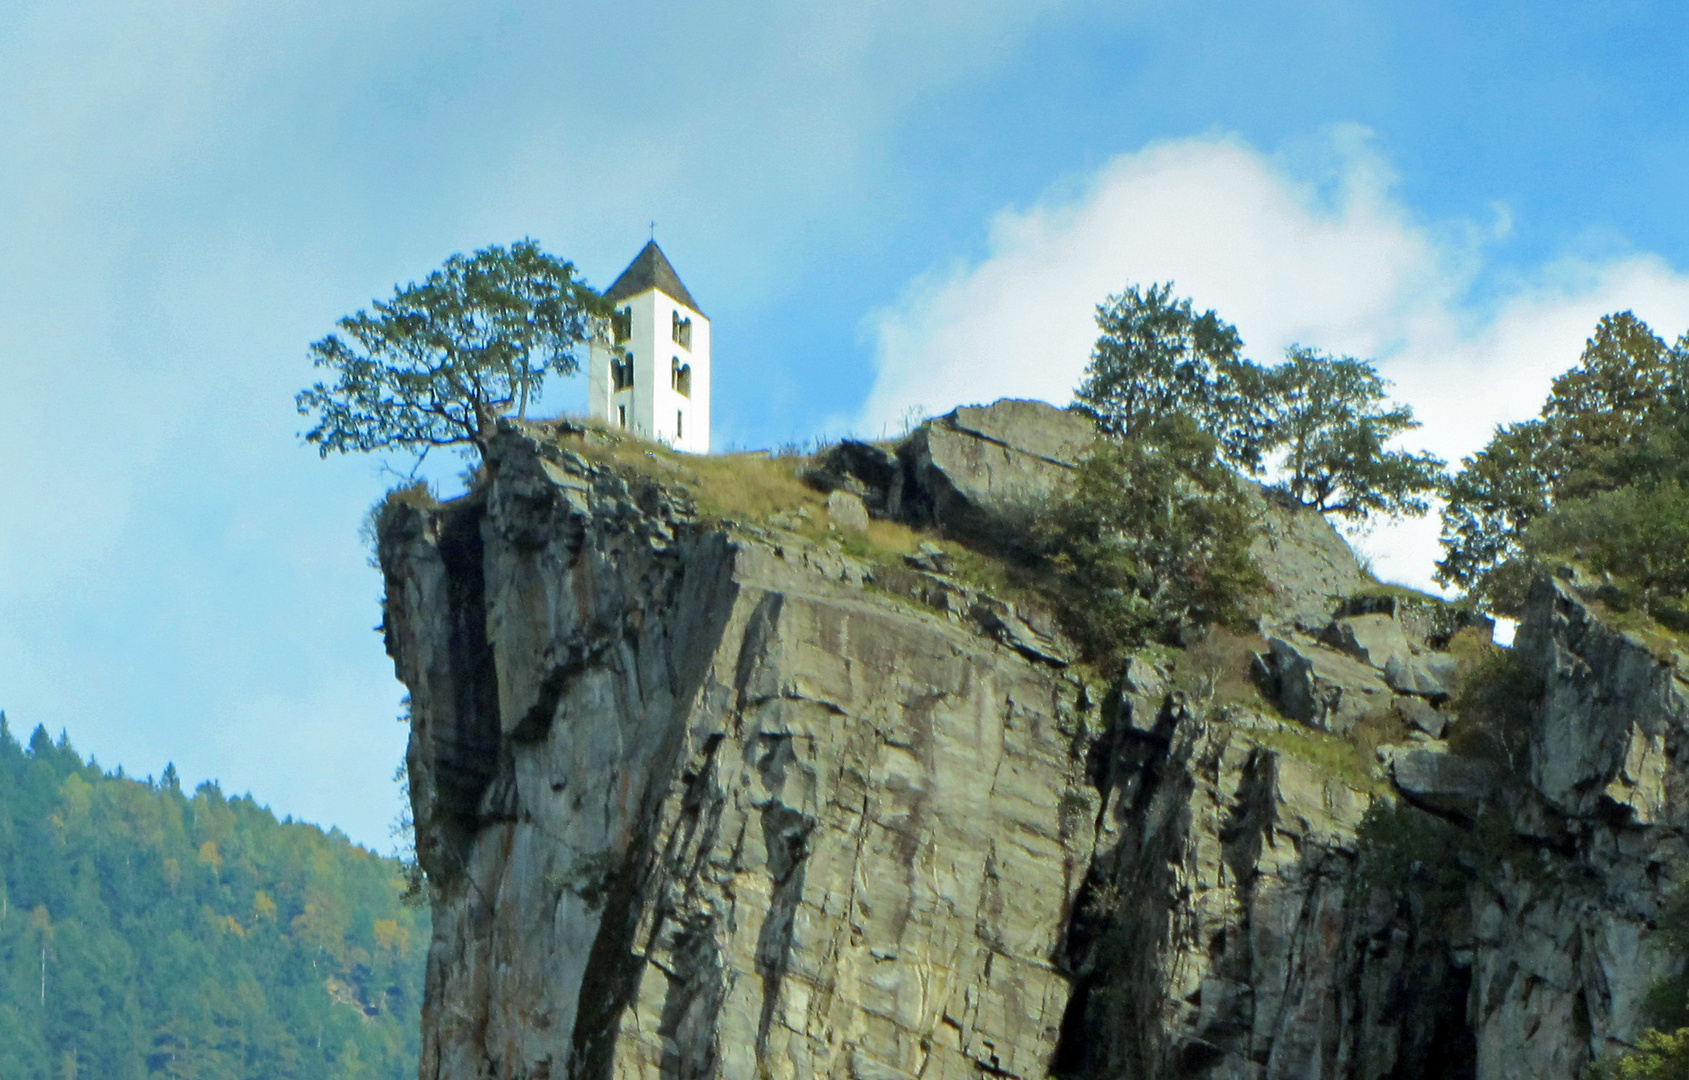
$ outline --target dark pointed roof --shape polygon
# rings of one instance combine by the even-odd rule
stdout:
[[[695,311],[702,312],[681,281],[672,266],[653,240],[647,244],[604,294],[606,300],[613,304],[655,288]]]

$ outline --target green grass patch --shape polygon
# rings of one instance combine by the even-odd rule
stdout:
[[[772,456],[762,452],[725,455],[691,455],[611,429],[593,426],[587,436],[570,440],[570,448],[618,473],[630,473],[667,485],[684,488],[696,501],[700,514],[711,519],[758,525],[777,513],[805,510],[825,520],[825,498],[798,479],[803,458]]]
[[[1442,605],[1448,603],[1442,597],[1406,586],[1392,583],[1380,582],[1375,577],[1374,584],[1356,591],[1352,596],[1356,598],[1392,598],[1400,601],[1428,603]]]
[[[1285,721],[1279,728],[1251,731],[1250,735],[1261,745],[1311,765],[1357,790],[1376,795],[1388,794],[1390,789],[1376,758],[1377,742],[1369,738],[1351,739],[1307,727],[1292,721]]]

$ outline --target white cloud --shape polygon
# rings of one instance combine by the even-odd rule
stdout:
[[[1667,337],[1689,328],[1689,279],[1652,255],[1560,260],[1488,291],[1484,304],[1469,301],[1474,285],[1500,275],[1484,264],[1484,243],[1511,227],[1505,207],[1496,207],[1493,227],[1419,221],[1392,195],[1390,170],[1356,129],[1338,129],[1329,135],[1331,171],[1311,178],[1233,138],[1205,137],[1158,143],[1110,161],[1076,191],[1071,186],[1029,208],[1002,210],[992,222],[986,257],[929,274],[911,285],[899,303],[871,318],[879,375],[859,423],[864,431],[895,427],[911,407],[937,413],[957,404],[1017,395],[1065,403],[1081,376],[1095,335],[1093,306],[1129,284],[1174,280],[1178,291],[1236,323],[1252,358],[1274,361],[1291,342],[1373,358],[1425,424],[1412,441],[1453,461],[1482,447],[1496,424],[1527,418],[1538,410],[1553,376],[1571,365],[1601,314],[1630,307]],[[1360,539],[1382,576],[1425,588],[1437,555],[1435,519],[1381,523]]]

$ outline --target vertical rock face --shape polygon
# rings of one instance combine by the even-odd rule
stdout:
[[[1458,756],[1426,736],[1380,752],[1391,765],[1389,788],[1288,752],[1243,712],[1199,719],[1172,709],[1149,736],[1119,728],[1106,739],[1097,781],[1105,802],[1091,872],[1064,945],[1076,983],[1055,1065],[1067,1076],[1574,1078],[1600,1057],[1633,1044],[1645,1022],[1645,998],[1674,962],[1649,941],[1674,869],[1684,860],[1686,657],[1665,657],[1600,621],[1573,588],[1544,580],[1533,597],[1512,660],[1519,675],[1513,721],[1524,727],[1514,758]],[[1301,668],[1280,664],[1280,675],[1301,677]]]
[[[440,507],[390,506],[381,531],[389,648],[412,697],[412,798],[434,909],[421,1075],[430,1080],[650,1077],[1391,1077],[1569,1077],[1639,1033],[1647,989],[1672,963],[1649,939],[1683,844],[1685,685],[1673,658],[1604,623],[1571,584],[1540,582],[1514,651],[1512,721],[1493,753],[1451,752],[1464,736],[1447,705],[1447,624],[1363,590],[1367,579],[1320,519],[1269,506],[1261,560],[1274,585],[1257,674],[1278,705],[1225,703],[1155,653],[1134,657],[1110,686],[1086,686],[1047,618],[949,578],[944,551],[922,549],[897,576],[790,533],[701,521],[681,492],[607,468],[514,424],[492,446],[487,479],[471,496]],[[827,459],[830,481],[878,516],[903,513],[954,535],[976,530],[1076,461],[1076,435],[1056,420],[1042,437],[1035,402],[958,412],[894,451],[852,443]],[[1332,732],[1382,723],[1406,717],[1376,756]]]
[[[1510,824],[1537,857],[1512,863],[1473,894],[1474,951],[1472,1012],[1478,1033],[1479,1075],[1508,1078],[1575,1074],[1593,1057],[1630,1044],[1640,1032],[1648,990],[1673,964],[1649,939],[1665,895],[1685,857],[1686,721],[1689,717],[1689,659],[1606,624],[1573,586],[1546,578],[1537,583],[1515,647],[1536,691],[1521,759],[1511,763],[1522,777],[1507,806]]]
[[[413,698],[412,772],[421,855],[437,890],[422,1075],[430,1077],[699,1076],[957,1076],[1038,1074],[1053,1052],[1069,988],[1054,959],[1072,899],[1089,863],[1094,796],[1084,779],[1085,720],[1079,684],[989,638],[862,589],[862,568],[835,551],[695,526],[685,505],[652,485],[642,489],[510,429],[493,452],[494,478],[471,498],[438,510],[395,510],[383,531],[390,645]]]

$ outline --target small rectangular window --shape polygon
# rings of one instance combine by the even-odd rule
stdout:
[[[624,405],[618,405],[618,423],[621,428],[627,428],[627,407]]]
[[[676,435],[676,439],[679,440],[683,438],[683,412],[677,410]]]

